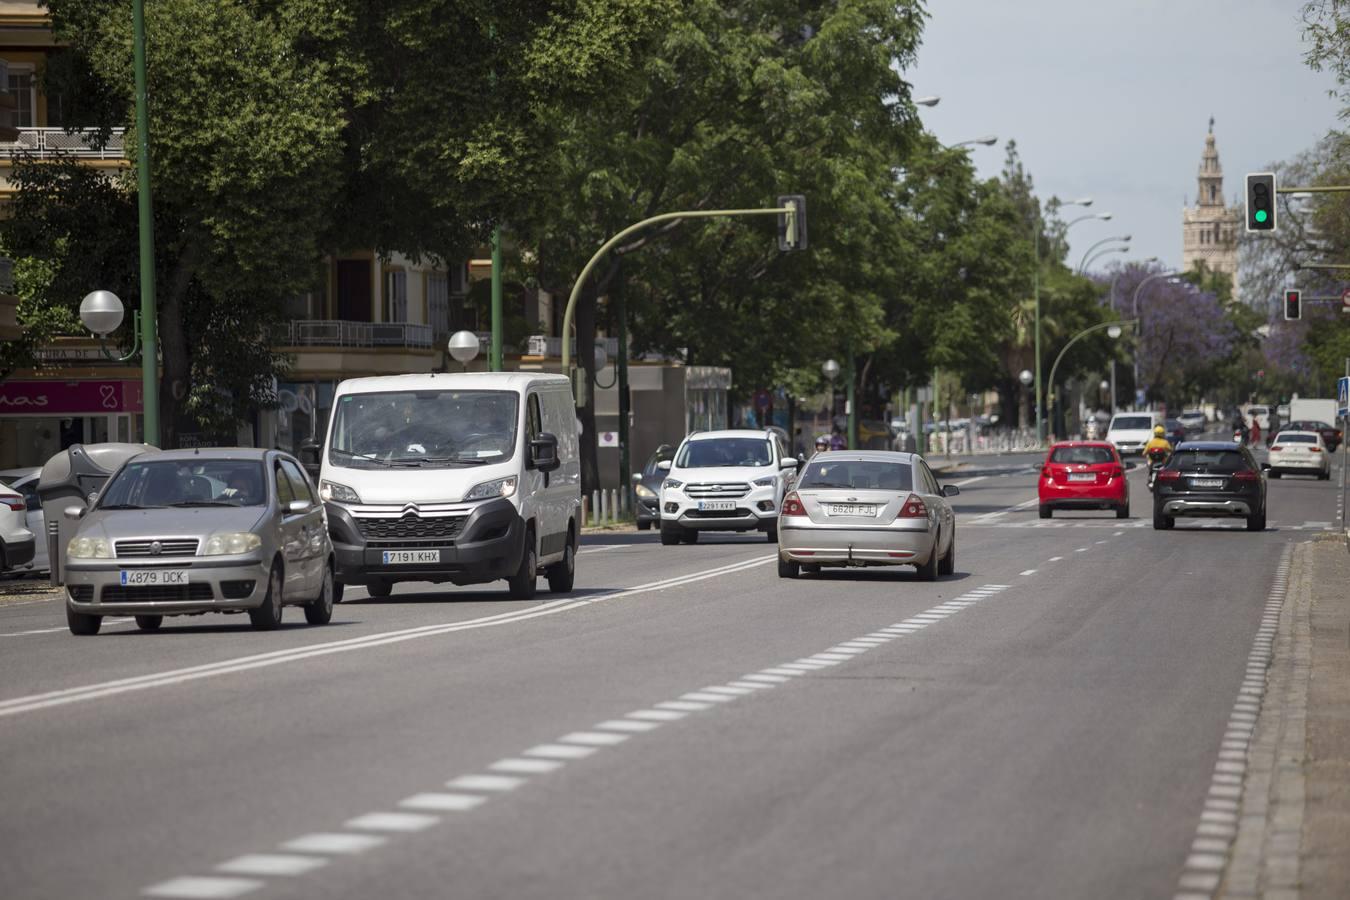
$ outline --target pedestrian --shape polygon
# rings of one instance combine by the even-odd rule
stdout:
[[[1261,429],[1258,418],[1252,415],[1252,421],[1250,429],[1250,444],[1255,447],[1261,443]]]
[[[1273,443],[1275,437],[1278,433],[1280,426],[1280,420],[1277,411],[1272,408],[1268,417],[1268,427],[1266,439],[1267,445]]]
[[[840,450],[847,449],[847,440],[843,435],[839,426],[835,424],[830,439],[830,448],[834,450]]]

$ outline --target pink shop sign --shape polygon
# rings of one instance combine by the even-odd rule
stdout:
[[[92,415],[142,412],[142,384],[138,381],[37,381],[10,380],[0,382],[0,416],[16,416],[54,414],[61,415]]]

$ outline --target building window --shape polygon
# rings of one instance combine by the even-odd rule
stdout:
[[[432,327],[433,340],[438,341],[449,332],[449,278],[446,272],[430,272],[427,277],[428,324]]]
[[[1212,203],[1216,203],[1217,187],[1211,184],[1209,187],[1210,201]]]
[[[8,89],[13,96],[17,105],[13,113],[13,120],[15,127],[30,128],[35,126],[36,90],[34,75],[31,70],[10,68],[8,79]]]
[[[407,322],[407,273],[402,270],[385,272],[384,311],[384,322]]]

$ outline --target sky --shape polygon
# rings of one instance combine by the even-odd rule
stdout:
[[[992,134],[1000,137],[997,146],[973,148],[972,159],[983,176],[996,177],[1003,167],[1006,140],[1013,139],[1041,198],[1092,196],[1091,212],[1112,212],[1111,221],[1086,220],[1071,229],[1069,263],[1075,268],[1093,242],[1117,235],[1132,234],[1129,254],[1102,256],[1092,268],[1155,256],[1173,268],[1181,265],[1181,210],[1197,195],[1196,176],[1211,114],[1229,203],[1241,202],[1245,175],[1305,150],[1336,125],[1337,102],[1326,94],[1335,84],[1330,75],[1311,71],[1304,62],[1299,0],[927,0],[928,18],[917,64],[904,73],[916,96],[940,95],[939,106],[919,109],[925,126],[947,144]]]

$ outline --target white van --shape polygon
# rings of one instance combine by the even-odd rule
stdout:
[[[1153,436],[1154,427],[1163,424],[1163,415],[1157,412],[1120,413],[1113,417],[1108,428],[1106,440],[1115,446],[1121,456],[1132,454],[1142,454],[1144,447]]]
[[[572,590],[580,522],[580,463],[575,410],[567,377],[527,372],[405,375],[351,379],[337,385],[318,478],[337,561],[337,582],[364,586],[375,597],[387,596],[395,582],[417,581],[463,585],[506,579],[513,599],[532,598],[538,574],[545,574],[552,592]]]

